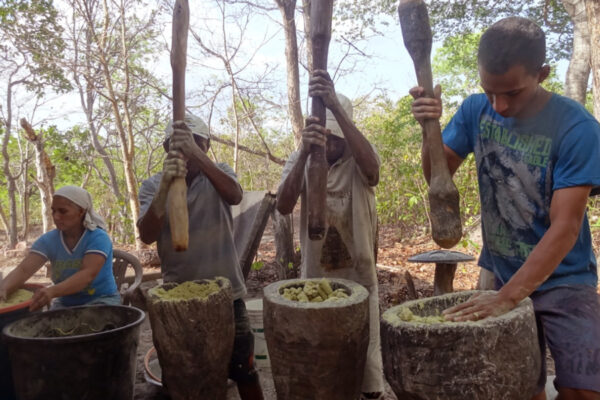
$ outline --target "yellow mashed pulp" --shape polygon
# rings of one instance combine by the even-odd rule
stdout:
[[[25,289],[18,289],[18,290],[9,295],[6,301],[0,302],[0,308],[4,308],[18,304],[24,302],[28,300],[33,297],[33,292]]]
[[[208,283],[199,284],[191,281],[187,281],[177,286],[172,289],[166,290],[163,288],[150,289],[150,293],[157,296],[164,301],[175,301],[197,299],[205,299],[210,295],[219,291],[220,287],[215,280]]]

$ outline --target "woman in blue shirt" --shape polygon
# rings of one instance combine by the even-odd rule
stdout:
[[[28,255],[0,284],[0,299],[3,299],[18,288],[49,260],[51,264],[52,278],[54,285],[36,291],[29,310],[37,310],[53,302],[52,307],[65,307],[94,304],[120,304],[120,298],[112,271],[112,243],[105,229],[105,222],[93,209],[91,195],[85,190],[75,186],[65,186],[55,192],[52,203],[52,214],[56,229],[43,234],[32,246]]]

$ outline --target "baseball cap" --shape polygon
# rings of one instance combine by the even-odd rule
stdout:
[[[327,108],[326,115],[326,128],[330,130],[332,134],[336,136],[341,138],[345,138],[341,128],[332,112]],[[337,97],[342,107],[351,121],[353,118],[353,109],[351,101],[344,95],[338,93]]]
[[[210,138],[208,126],[206,124],[201,118],[190,113],[186,113],[184,120],[185,124],[189,127],[192,133],[200,136],[206,139]],[[173,121],[170,119],[165,130],[165,135],[167,139],[172,135],[173,131]]]

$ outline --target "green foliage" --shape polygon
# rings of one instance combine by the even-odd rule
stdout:
[[[428,186],[424,178],[421,165],[421,145],[422,139],[421,128],[411,115],[410,108],[413,98],[406,96],[395,103],[385,98],[374,99],[370,110],[359,123],[360,128],[368,137],[378,150],[381,160],[380,181],[376,189],[378,216],[381,222],[398,224],[411,233],[420,227],[429,228],[429,219]],[[453,178],[460,194],[460,203],[463,225],[469,227],[478,223],[477,217],[480,211],[474,158],[470,155]]]
[[[428,8],[434,36],[439,40],[447,37],[482,31],[500,19],[505,17],[517,15],[531,19],[540,25],[547,32],[547,47],[549,60],[556,61],[568,58],[571,53],[573,33],[572,23],[560,0],[535,0],[524,2],[505,0],[456,0],[452,1],[429,1]]]
[[[472,94],[481,92],[479,84],[479,77],[477,63],[477,49],[481,35],[480,33],[465,33],[465,34],[448,37],[444,40],[442,47],[437,50],[433,58],[432,66],[432,70],[435,81],[442,86],[442,91],[444,107],[451,109],[456,109],[465,98]]]
[[[360,128],[377,149],[381,160],[380,180],[376,189],[378,216],[381,222],[386,223],[417,224],[423,225],[427,223],[427,216],[422,205],[426,196],[426,184],[422,174],[420,163],[421,130],[410,112],[411,98],[407,96],[395,103],[387,98],[374,99],[371,103],[370,109],[366,117],[358,122]]]
[[[264,266],[264,262],[262,261],[256,261],[251,264],[251,270],[258,271],[260,271]]]
[[[88,155],[92,153],[93,149],[87,140],[89,132],[78,126],[73,127],[71,130],[63,132],[58,131],[53,125],[44,131],[45,149],[56,169],[55,187],[60,187],[64,185],[80,185],[84,178],[85,173],[89,170]]]
[[[66,92],[72,88],[58,64],[65,49],[65,44],[61,36],[63,29],[58,20],[58,13],[53,4],[53,0],[3,0],[0,4],[0,49],[2,53],[0,59],[1,67],[8,71],[15,72],[22,68],[28,72],[20,75],[28,90],[42,96],[46,85],[53,87],[57,92]],[[10,77],[13,82],[18,75]]]
[[[268,128],[264,125],[269,116],[265,110],[269,109],[268,105],[258,99],[246,99],[243,106],[239,99],[235,104],[237,113],[240,132],[239,144],[247,148],[266,153],[265,142],[272,155],[284,160],[295,150],[293,135],[289,132]],[[244,190],[269,190],[276,191],[281,179],[282,166],[274,163],[267,158],[240,150],[238,161],[238,179]],[[213,140],[211,145],[218,162],[224,162],[233,167],[233,147],[219,143]],[[231,133],[219,137],[233,142],[236,128],[233,108],[229,107],[226,118],[221,122],[226,124]],[[256,133],[255,125],[259,132],[260,136]]]
[[[332,26],[334,30],[344,29],[343,36],[355,40],[364,38],[373,32],[380,34],[378,30],[378,23],[385,26],[389,24],[389,22],[380,18],[384,15],[394,15],[398,2],[389,0],[364,1],[358,0],[339,0],[334,3],[334,10]]]

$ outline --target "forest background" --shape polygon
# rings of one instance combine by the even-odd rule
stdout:
[[[171,78],[168,64],[173,0],[0,0],[0,131],[2,158],[0,179],[0,238],[9,250],[32,235],[54,228],[49,207],[54,189],[67,184],[83,186],[92,194],[96,208],[107,220],[114,242],[141,247],[134,223],[139,216],[137,194],[141,181],[162,169],[164,128],[171,115]],[[188,109],[208,122],[212,137],[211,158],[234,167],[244,190],[276,190],[284,162],[298,144],[310,101],[305,93],[311,64],[309,0],[190,0],[191,17],[186,84]],[[373,39],[395,36],[385,50],[389,55],[405,53],[399,34],[395,0],[336,0],[328,69],[339,91],[353,98],[355,124],[378,149],[382,162],[381,177],[376,193],[379,223],[396,225],[402,237],[429,234],[427,187],[420,166],[421,130],[412,117],[407,89],[416,83],[410,60],[405,54],[401,65],[388,67],[389,75],[374,76],[381,55],[372,47]],[[548,34],[548,63],[554,67],[566,65],[559,77],[556,67],[545,87],[575,99],[600,118],[600,2],[593,0],[535,0],[527,2],[496,0],[427,1],[435,40],[433,62],[434,80],[443,86],[444,126],[465,96],[480,92],[475,53],[482,30],[503,16],[522,15],[537,21]],[[471,155],[454,178],[460,193],[463,224],[467,231],[479,225],[479,203],[474,162]],[[594,234],[600,227],[600,202],[591,197],[589,211]],[[273,48],[280,48],[280,54],[273,55]]]

